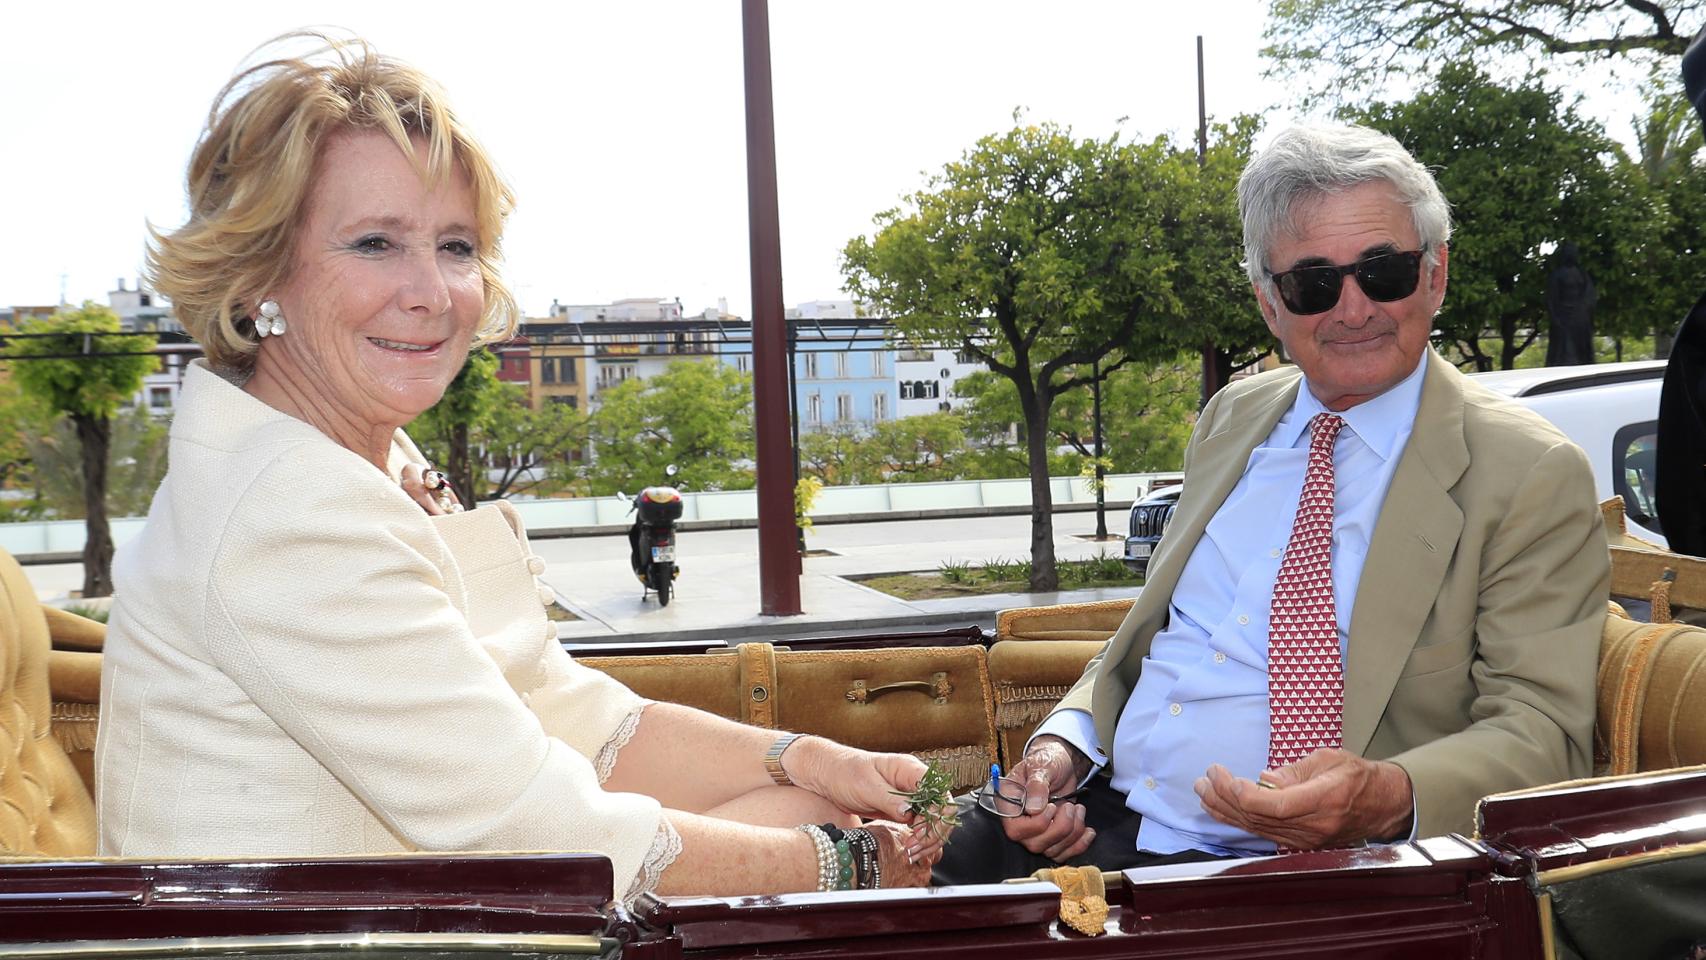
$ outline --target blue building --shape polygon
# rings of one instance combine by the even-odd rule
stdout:
[[[793,372],[800,433],[830,430],[869,433],[877,423],[897,418],[899,392],[895,372],[895,350],[869,341],[869,330],[865,328],[864,342],[849,344],[861,329],[852,323],[854,308],[851,301],[813,301],[785,311],[790,320],[809,320],[810,336],[801,335],[796,342]],[[723,354],[722,361],[743,371],[751,370],[750,353]]]

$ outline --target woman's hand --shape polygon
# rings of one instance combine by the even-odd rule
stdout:
[[[808,736],[795,741],[781,755],[783,771],[794,784],[828,799],[840,809],[861,817],[895,820],[910,824],[914,818],[903,795],[914,790],[925,773],[926,764],[907,754],[878,753],[852,748],[818,736]]]
[[[454,491],[443,473],[414,463],[407,463],[402,467],[400,485],[430,516],[459,512],[463,509]]]
[[[883,888],[928,886],[932,866],[940,859],[942,845],[938,842],[922,856],[910,856],[907,852],[913,834],[922,828],[912,828],[893,822],[874,820],[862,825],[878,841],[878,854]]]

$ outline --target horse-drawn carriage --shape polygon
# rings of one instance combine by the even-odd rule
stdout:
[[[168,956],[362,952],[405,955],[499,954],[644,958],[921,956],[975,951],[985,957],[1353,956],[1398,958],[1681,957],[1706,937],[1706,766],[1706,649],[1706,630],[1670,622],[1673,611],[1706,607],[1706,561],[1666,554],[1625,537],[1613,508],[1614,592],[1650,603],[1654,623],[1612,616],[1605,631],[1599,679],[1599,778],[1483,799],[1474,834],[1339,850],[962,887],[721,898],[644,897],[629,910],[614,899],[610,863],[598,855],[557,852],[407,855],[293,860],[103,860],[95,857],[91,767],[99,688],[101,626],[39,604],[11,558],[0,557],[0,853],[0,956]],[[585,647],[571,652],[654,699],[680,701],[758,725],[816,732],[871,748],[905,750],[934,761],[966,788],[1009,761],[1123,616],[1123,602],[1006,611],[993,634],[977,629],[670,648]],[[1097,917],[1107,914],[1094,937],[1062,920]]]

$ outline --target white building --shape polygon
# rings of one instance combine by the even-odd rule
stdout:
[[[122,329],[126,331],[150,331],[181,332],[182,328],[168,303],[156,293],[145,289],[140,278],[133,288],[127,288],[127,280],[121,277],[116,280],[116,289],[108,292],[109,306],[119,317]]]
[[[590,353],[587,359],[587,384],[590,404],[597,405],[599,393],[629,379],[644,379],[662,373],[670,362],[710,353],[706,335],[702,331],[670,330],[668,324],[678,324],[684,319],[681,301],[659,298],[628,298],[605,304],[566,305],[552,302],[549,323],[583,324]],[[604,322],[657,323],[660,328],[645,332],[598,334],[591,327]]]
[[[963,402],[953,389],[958,380],[985,367],[968,354],[946,349],[923,350],[903,349],[897,352],[894,367],[898,394],[897,413],[899,417],[913,416],[958,409]]]

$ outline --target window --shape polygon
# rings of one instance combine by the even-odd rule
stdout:
[[[1623,497],[1628,517],[1640,525],[1656,532],[1662,533],[1657,515],[1655,493],[1657,432],[1656,420],[1623,426],[1613,437],[1613,464],[1612,475],[1614,492]]]
[[[818,355],[814,352],[808,352],[803,355],[804,372],[803,377],[810,379],[818,378]]]
[[[886,394],[882,393],[873,394],[872,401],[872,419],[876,421],[881,421],[887,419],[887,409]]]
[[[541,382],[553,384],[556,383],[556,369],[555,358],[547,357],[541,359]]]
[[[956,352],[955,356],[956,362],[960,364],[973,365],[978,364],[979,360],[970,351],[962,349]]]
[[[821,423],[822,419],[822,409],[821,396],[817,394],[812,394],[807,397],[806,410],[806,419],[808,423]]]
[[[553,403],[561,405],[565,405],[572,409],[578,409],[578,397],[573,395],[566,395],[562,396],[553,396],[548,399]]]
[[[161,387],[150,388],[149,399],[149,405],[151,409],[158,410],[168,409],[171,404],[171,394],[169,388]]]
[[[569,357],[558,358],[558,382],[565,384],[574,384],[578,382],[578,365],[575,358]]]
[[[947,412],[951,410],[951,406],[949,402],[943,401],[938,404],[938,410],[942,412]]]
[[[849,377],[850,355],[845,350],[836,354],[836,377],[845,379]]]
[[[913,383],[909,381],[902,381],[899,385],[899,395],[901,400],[906,400],[913,399]]]
[[[901,350],[898,359],[903,362],[929,362],[934,359],[931,352],[927,350],[911,349]]]
[[[873,352],[871,355],[871,372],[873,377],[881,377],[886,376],[886,352]]]
[[[952,378],[949,368],[944,367],[939,370],[939,377],[944,380]]]
[[[735,356],[735,367],[738,372],[743,373],[751,373],[751,356],[748,354],[739,354]]]
[[[837,404],[836,419],[839,423],[854,420],[854,404],[852,395],[842,393],[837,396]]]

